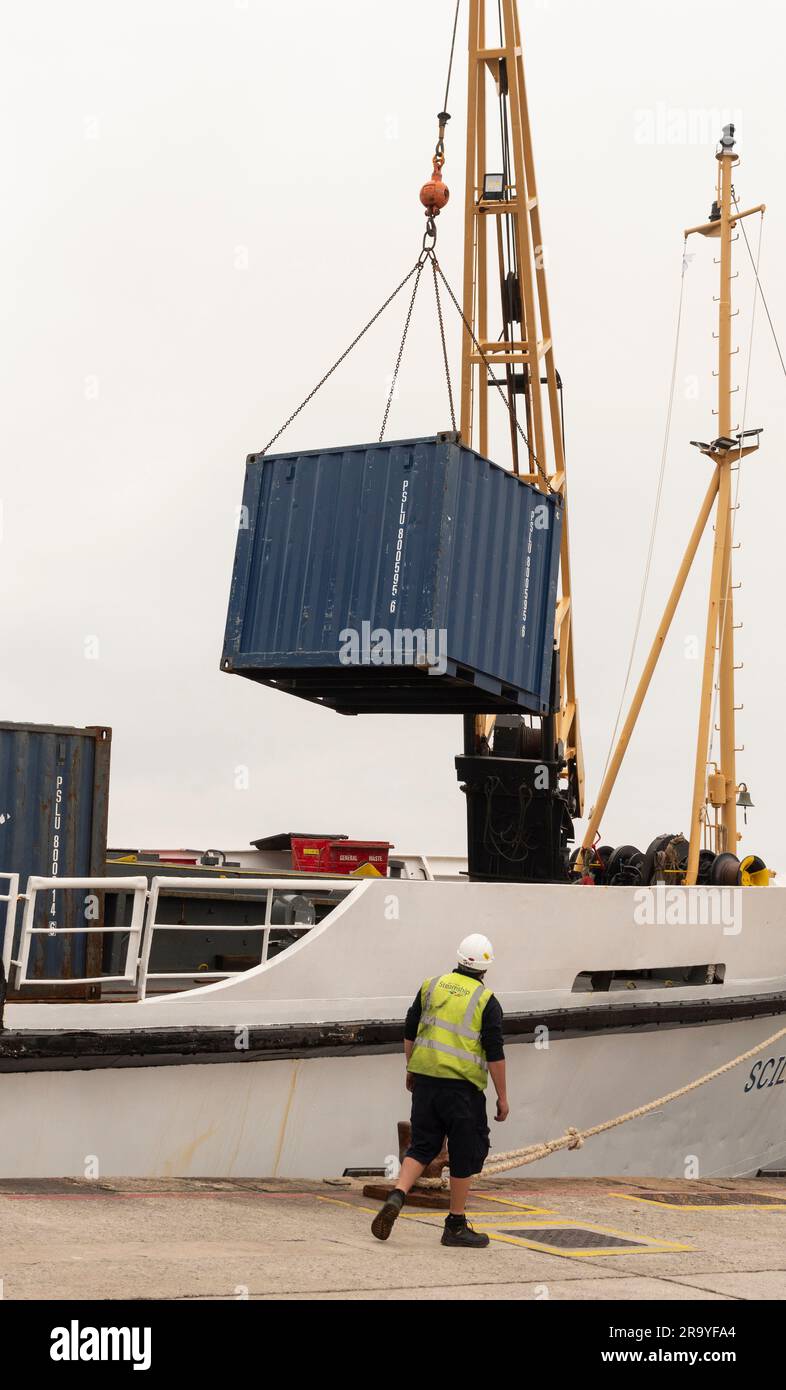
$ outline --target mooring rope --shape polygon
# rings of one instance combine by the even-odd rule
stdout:
[[[737,1067],[786,1036],[786,1026],[754,1047],[742,1053],[732,1060],[693,1081],[646,1104],[584,1130],[570,1126],[560,1138],[533,1144],[521,1149],[501,1153],[483,1168],[482,1177],[492,1176],[536,1161],[562,1149],[576,1149],[582,1147],[585,1140],[612,1129],[634,1119],[640,1118],[693,1091]]]

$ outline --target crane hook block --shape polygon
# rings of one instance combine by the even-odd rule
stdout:
[[[449,199],[449,189],[442,179],[441,168],[444,158],[435,155],[433,161],[433,171],[431,179],[420,189],[420,200],[426,210],[426,215],[435,218],[446,205]]]

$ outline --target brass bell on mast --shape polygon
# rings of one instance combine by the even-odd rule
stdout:
[[[745,825],[747,823],[747,810],[755,808],[753,803],[746,783],[742,782],[738,788],[737,806],[743,808]]]

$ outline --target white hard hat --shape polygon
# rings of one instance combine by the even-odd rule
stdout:
[[[458,947],[457,956],[459,964],[477,971],[484,971],[494,963],[494,956],[492,944],[487,937],[478,933],[473,933],[464,938]]]

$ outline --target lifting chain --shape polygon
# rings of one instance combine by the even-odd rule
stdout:
[[[390,390],[386,404],[379,436],[379,443],[382,443],[387,423],[391,406],[395,393],[400,368],[419,284],[426,258],[425,249],[417,261],[415,281],[406,317],[402,336],[394,369],[392,376]]]
[[[493,381],[493,369],[492,364],[477,339],[453,291],[442,270],[435,253],[437,233],[433,216],[428,218],[422,248],[417,260],[397,286],[343,352],[261,450],[259,456],[264,456],[354,349],[408,283],[415,277],[380,431],[379,442],[383,441],[397,384],[417,294],[426,261],[431,261],[441,345],[447,385],[452,429],[456,430],[455,408],[440,291],[441,281],[460,317],[464,328]],[[557,496],[525,433],[501,384],[494,381],[495,386],[502,398],[514,424],[528,451],[549,494]]]
[[[389,306],[412,277],[422,269],[421,259],[419,259],[372,317],[360,331],[345,350],[316,384],[300,404],[285,421],[260,452],[260,456],[265,455],[271,447],[275,443],[347,357]]]
[[[432,263],[433,279],[439,327],[447,386],[452,429],[455,434],[457,427],[454,402],[445,332],[439,287],[438,270],[438,263],[432,249],[432,254],[430,258]],[[436,239],[436,229],[433,235]]]

